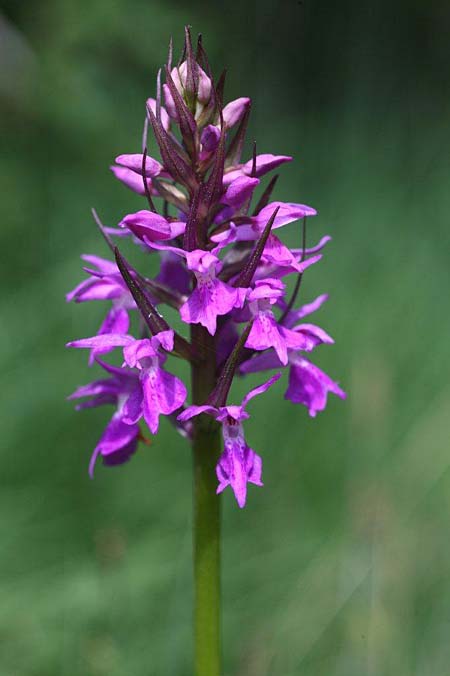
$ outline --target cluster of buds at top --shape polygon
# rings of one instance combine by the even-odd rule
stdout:
[[[146,200],[146,207],[123,217],[116,228],[103,226],[95,212],[94,217],[112,254],[110,260],[85,254],[87,278],[67,296],[68,301],[109,300],[112,304],[96,335],[67,344],[72,347],[90,349],[89,363],[101,366],[107,376],[77,389],[70,398],[82,400],[78,408],[111,404],[116,408],[94,451],[90,464],[91,475],[98,455],[106,465],[116,465],[128,460],[144,437],[139,425],[142,418],[153,435],[157,433],[161,414],[169,417],[180,433],[191,439],[194,416],[207,414],[223,425],[224,449],[217,466],[218,493],[230,484],[240,507],[245,505],[248,481],[261,486],[262,460],[246,443],[242,424],[249,416],[245,407],[253,397],[266,391],[281,375],[283,369],[290,371],[285,398],[306,406],[311,417],[325,408],[329,391],[344,399],[342,389],[305,356],[320,344],[334,342],[326,332],[314,324],[303,322],[304,318],[319,309],[328,296],[323,295],[296,309],[296,302],[304,270],[320,261],[328,236],[311,248],[306,247],[306,220],[317,213],[310,205],[270,201],[277,175],[269,180],[252,207],[253,194],[267,174],[293,158],[285,155],[258,154],[254,146],[252,158],[242,161],[251,101],[242,97],[223,106],[225,76],[214,80],[200,39],[194,52],[188,27],[181,62],[173,67],[171,47],[162,87],[159,72],[155,99],[147,99],[142,152],[119,155],[111,169],[116,178]],[[207,400],[187,406],[188,391],[184,383],[164,367],[171,354],[198,365],[212,356],[203,354],[199,345],[173,330],[164,318],[164,305],[175,309],[185,324],[200,325],[212,338],[216,371],[216,383]],[[137,271],[121,254],[115,242],[126,236],[160,262],[158,275],[152,279]],[[250,391],[239,406],[227,402],[233,377],[272,369],[279,371],[262,385]],[[288,248],[277,235],[283,227],[298,220],[303,226],[298,248]],[[147,156],[147,136],[151,128],[159,148],[160,160]],[[119,368],[105,361],[104,355],[116,349],[122,350],[123,362]],[[130,334],[130,313],[137,313],[139,338]],[[284,280],[292,274],[295,278],[294,290],[288,297]]]

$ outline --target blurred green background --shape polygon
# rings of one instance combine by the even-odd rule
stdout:
[[[166,423],[150,448],[143,447],[131,463],[119,469],[98,468],[94,482],[86,475],[90,453],[109,415],[107,409],[76,413],[64,397],[91,377],[84,354],[64,350],[65,341],[94,333],[104,312],[100,304],[66,306],[63,295],[81,279],[80,252],[107,254],[89,215],[93,205],[110,225],[143,202],[114,180],[107,167],[118,153],[139,151],[145,98],[153,94],[156,69],[164,62],[170,34],[179,47],[184,23],[202,32],[215,72],[228,66],[228,99],[249,94],[254,102],[250,133],[260,152],[293,153],[297,162],[283,168],[275,198],[312,204],[321,212],[308,228],[311,243],[327,232],[333,236],[323,261],[305,276],[302,292],[305,302],[326,291],[331,299],[316,320],[336,338],[336,346],[319,348],[313,358],[350,393],[346,403],[331,397],[327,410],[312,421],[304,408],[282,401],[284,382],[253,403],[246,438],[264,458],[265,489],[251,489],[247,509],[239,511],[228,490],[224,496],[223,592],[226,676],[439,676],[450,673],[450,503],[449,274],[450,6],[442,1],[378,2],[158,2],[138,0],[2,0],[0,22],[2,149],[0,164],[2,219],[1,373],[2,397],[0,524],[0,676],[191,676],[191,482],[189,448]]]

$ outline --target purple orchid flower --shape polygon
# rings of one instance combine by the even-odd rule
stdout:
[[[253,324],[245,345],[249,348],[260,351],[270,348],[274,349],[282,365],[286,365],[288,361],[288,349],[310,351],[315,347],[316,343],[307,333],[292,330],[278,323],[272,309],[275,304],[284,294],[285,286],[281,280],[275,279],[256,280],[254,289],[247,293],[248,309],[253,319]]]
[[[216,247],[211,252],[198,249],[190,251],[153,242],[147,242],[152,248],[169,251],[186,259],[187,269],[194,273],[196,280],[196,287],[184,304],[180,307],[180,315],[183,321],[189,324],[198,323],[205,327],[212,336],[216,333],[217,317],[228,314],[234,308],[238,308],[244,305],[246,290],[239,288],[233,288],[216,277],[222,267],[222,263],[216,254],[221,247]]]
[[[107,348],[123,347],[124,365],[138,369],[141,387],[134,389],[132,395],[128,398],[124,419],[127,424],[135,424],[143,416],[152,434],[157,434],[160,414],[169,415],[181,407],[187,396],[187,391],[183,382],[172,374],[165,371],[162,367],[167,358],[161,348],[168,352],[172,352],[174,345],[174,332],[170,330],[158,333],[150,339],[137,340],[126,334],[112,334],[92,337],[69,342],[67,347],[84,348]]]
[[[288,364],[290,368],[288,389],[286,390],[285,398],[304,405],[308,408],[310,416],[315,417],[317,412],[324,410],[327,402],[327,393],[330,391],[342,399],[346,399],[346,393],[319,368],[304,358],[300,352],[303,348],[297,348],[288,346],[287,363],[283,362],[276,350],[272,349],[254,356],[241,365],[240,370],[242,374],[256,373],[266,370],[277,369]],[[289,312],[286,318],[286,325],[291,333],[295,333],[303,337],[308,344],[307,352],[322,344],[334,344],[333,340],[323,329],[313,324],[295,324],[300,319],[318,310],[327,299],[328,295],[321,295],[310,303],[303,306],[298,310]]]
[[[171,221],[153,212],[146,210],[141,210],[137,212],[126,216],[119,222],[119,227],[126,228],[139,239],[152,241],[173,239],[184,232],[187,223],[180,221]]]
[[[230,405],[217,408],[209,405],[189,406],[177,417],[182,423],[202,413],[210,415],[222,424],[222,431],[224,442],[224,450],[216,467],[216,472],[219,483],[216,493],[221,493],[227,486],[231,486],[240,509],[245,506],[247,493],[247,483],[252,483],[262,487],[262,459],[246,443],[243,430],[242,421],[248,419],[249,415],[245,409],[248,402],[256,396],[263,393],[280,378],[281,374],[276,374],[263,384],[251,390],[244,398],[240,406]]]

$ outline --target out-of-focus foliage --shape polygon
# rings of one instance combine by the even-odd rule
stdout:
[[[246,511],[237,510],[231,495],[224,495],[224,633],[228,676],[428,676],[447,673],[450,660],[449,514],[450,510],[448,304],[449,124],[449,8],[443,2],[357,3],[274,2],[240,3],[44,0],[4,1],[0,23],[2,131],[1,177],[2,233],[1,361],[2,393],[0,524],[0,676],[130,676],[153,675],[190,676],[191,549],[190,462],[188,447],[167,424],[149,448],[144,447],[128,465],[114,470],[99,467],[94,481],[88,480],[87,461],[109,413],[105,409],[76,414],[64,396],[91,377],[84,354],[63,350],[66,340],[92,334],[102,319],[101,305],[65,306],[63,294],[81,278],[80,252],[106,253],[88,212],[93,205],[110,225],[142,203],[109,175],[108,166],[117,153],[139,151],[144,99],[151,94],[157,68],[164,60],[170,34],[180,43],[184,22],[203,33],[215,71],[228,65],[228,96],[250,95],[254,101],[251,128],[260,152],[292,153],[297,161],[283,170],[275,198],[309,202],[321,212],[308,226],[311,243],[327,232],[334,236],[323,261],[304,278],[303,299],[328,290],[331,296],[318,321],[336,338],[336,345],[317,350],[316,359],[350,394],[346,403],[331,399],[327,411],[311,421],[303,408],[280,402],[281,387],[252,404],[255,415],[248,425],[247,439],[264,458],[265,488],[251,490]]]

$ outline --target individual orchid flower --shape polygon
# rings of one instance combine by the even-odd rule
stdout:
[[[187,391],[183,382],[175,376],[165,371],[162,367],[167,358],[162,349],[171,353],[174,346],[174,332],[170,330],[158,333],[150,339],[135,340],[132,336],[125,334],[112,334],[92,337],[73,341],[67,344],[68,347],[96,349],[123,347],[124,366],[138,369],[141,387],[134,389],[132,395],[127,401],[126,412],[124,418],[128,424],[135,424],[143,416],[152,434],[157,434],[160,414],[167,415],[172,413],[182,406],[187,396]]]
[[[126,215],[119,223],[119,227],[126,228],[139,239],[153,241],[173,239],[183,233],[187,224],[184,221],[170,220],[151,211],[145,210],[141,210],[135,213]]]
[[[255,287],[247,293],[248,310],[253,318],[252,328],[244,346],[260,351],[270,348],[274,349],[282,365],[286,365],[288,361],[288,349],[311,351],[316,343],[306,334],[294,331],[278,323],[276,319],[272,308],[284,294],[285,286],[281,280],[275,279],[256,280]]]
[[[186,408],[178,417],[180,421],[184,422],[203,413],[211,416],[222,424],[222,433],[224,441],[224,450],[218,461],[216,472],[219,483],[216,493],[220,493],[230,484],[240,509],[245,506],[247,494],[247,483],[252,483],[262,487],[262,458],[248,446],[245,440],[242,422],[250,417],[245,408],[249,401],[256,396],[265,392],[280,378],[281,374],[276,374],[263,384],[251,390],[243,399],[240,405],[230,405],[217,408],[209,405],[193,405]]]
[[[324,410],[327,402],[327,393],[331,392],[342,399],[346,398],[345,392],[326,374],[304,357],[302,353],[306,348],[288,347],[287,364],[290,368],[289,377],[289,385],[284,397],[294,402],[305,405],[313,418],[317,412]],[[310,347],[305,350],[309,351],[321,344],[333,344],[334,340],[322,329],[314,324],[295,323],[300,319],[318,310],[327,299],[328,295],[322,294],[310,303],[304,305],[297,310],[289,312],[285,319],[285,326],[289,327],[289,331],[303,337]],[[255,355],[241,365],[240,370],[241,374],[257,373],[265,370],[276,369],[285,366],[275,348]]]
[[[222,268],[222,263],[216,254],[221,247],[215,247],[211,252],[198,249],[191,251],[186,251],[179,248],[159,244],[155,242],[147,242],[152,248],[168,251],[185,258],[187,268],[195,275],[196,285],[190,296],[180,308],[180,315],[183,321],[189,324],[198,323],[205,327],[212,336],[216,333],[217,317],[228,314],[234,308],[242,307],[245,300],[245,290],[232,287],[216,277]]]

